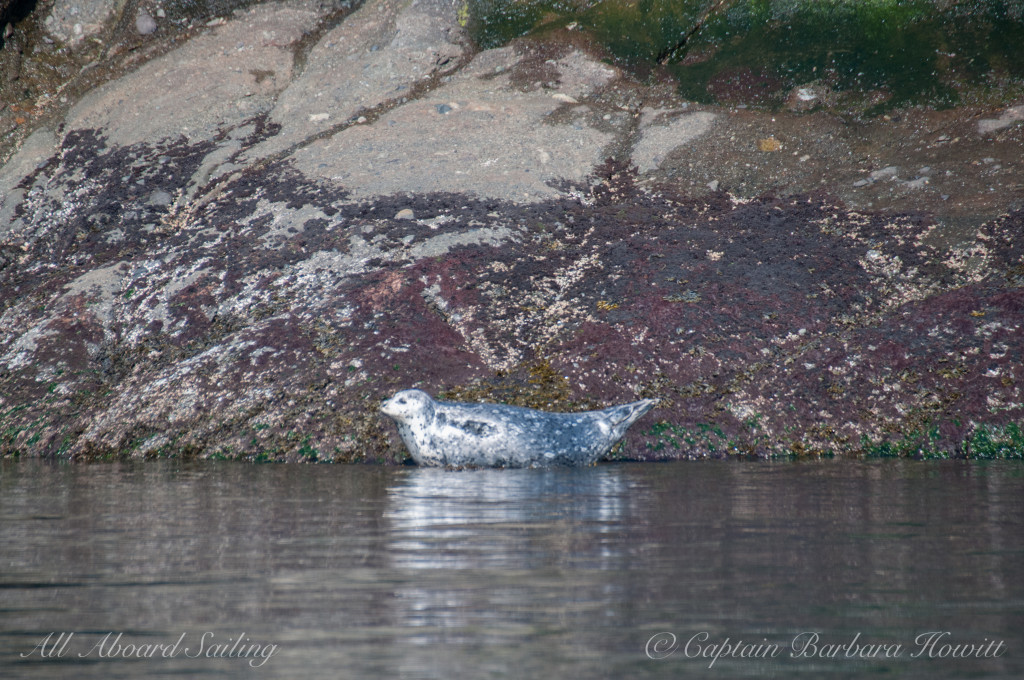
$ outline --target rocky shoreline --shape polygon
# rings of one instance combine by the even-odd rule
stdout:
[[[569,35],[479,51],[462,30],[458,5],[440,0],[371,0],[354,9],[303,0],[255,5],[204,23],[172,26],[152,7],[130,4],[95,36],[130,35],[131,50],[109,40],[93,66],[50,94],[0,110],[6,160],[0,172],[0,455],[70,458],[185,456],[263,460],[401,462],[405,450],[377,405],[398,389],[416,387],[447,399],[497,401],[554,410],[596,408],[646,397],[660,404],[631,430],[614,457],[648,460],[729,456],[860,455],[1022,457],[1024,451],[1024,218],[1024,104],[904,109],[873,119],[846,121],[827,111],[709,106],[681,100],[668,83],[641,82]]]

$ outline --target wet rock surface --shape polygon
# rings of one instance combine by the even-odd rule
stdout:
[[[33,134],[11,134],[0,180],[0,451],[9,454],[71,457],[186,455],[264,459],[401,461],[405,454],[395,430],[377,410],[383,397],[413,386],[445,399],[498,401],[551,410],[591,409],[647,397],[660,400],[612,456],[645,459],[713,456],[860,453],[977,455],[1014,449],[1024,417],[1024,215],[1019,165],[1024,139],[1019,104],[938,112],[918,108],[852,125],[822,112],[766,111],[693,105],[660,85],[643,85],[571,42],[522,42],[479,52],[465,39],[455,8],[446,2],[377,0],[351,13],[309,2],[259,4],[177,37],[124,74],[37,118]]]

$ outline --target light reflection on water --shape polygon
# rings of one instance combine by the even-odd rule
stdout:
[[[212,677],[336,677],[485,678],[514,677],[854,677],[883,672],[903,678],[1024,677],[1024,466],[1012,463],[839,462],[808,464],[701,463],[606,465],[583,469],[448,472],[434,469],[333,466],[150,463],[74,466],[0,462],[0,676],[25,678]],[[823,642],[911,643],[917,634],[948,629],[960,641],[1004,640],[1009,652],[997,659],[939,660],[893,660],[805,659],[719,659],[709,672],[706,660],[685,658],[681,651],[659,662],[645,657],[645,643],[656,632],[673,632],[681,641],[705,631],[709,639],[787,644],[800,631],[820,631]],[[273,657],[256,671],[239,658],[76,659],[108,631],[122,632],[125,643],[171,643],[183,633],[194,650],[204,632],[219,644],[244,636],[250,644],[277,644]],[[64,659],[46,659],[30,652],[51,631],[77,635]]]
[[[592,568],[621,568],[621,555],[610,549],[601,536],[618,530],[631,509],[643,504],[644,489],[604,469],[593,468],[585,470],[483,470],[454,473],[437,469],[417,470],[388,489],[389,550],[394,567],[416,569],[537,569],[570,559],[576,566]]]

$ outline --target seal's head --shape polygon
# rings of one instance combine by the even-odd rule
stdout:
[[[383,402],[380,409],[384,414],[399,422],[405,422],[423,419],[433,411],[433,401],[429,395],[420,390],[412,389],[398,392],[391,398]]]

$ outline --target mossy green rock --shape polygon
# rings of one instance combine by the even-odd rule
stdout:
[[[541,34],[569,26],[587,32],[617,60],[643,69],[665,63],[684,97],[703,102],[779,106],[792,88],[812,82],[846,95],[840,100],[846,107],[873,113],[912,102],[945,107],[967,97],[999,98],[1021,93],[1024,76],[1024,3],[1012,1],[937,2],[933,0],[870,1],[836,0],[650,0],[583,3],[560,0],[528,0],[510,3],[493,0],[469,0],[474,37],[484,46],[493,46],[532,32]]]

